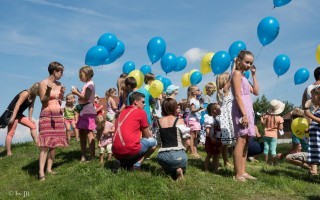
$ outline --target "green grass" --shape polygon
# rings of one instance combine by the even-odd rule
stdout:
[[[72,142],[71,147],[57,150],[54,168],[59,174],[55,175],[48,175],[43,183],[37,180],[38,164],[38,149],[31,143],[26,143],[13,145],[13,157],[6,157],[5,147],[0,147],[0,169],[1,173],[0,178],[0,199],[95,199],[205,199],[320,199],[320,179],[310,179],[306,171],[295,166],[290,165],[282,161],[276,166],[266,166],[262,161],[259,163],[248,163],[247,167],[249,172],[259,179],[256,181],[249,181],[245,183],[234,182],[232,179],[233,171],[222,168],[218,175],[211,172],[207,173],[203,171],[203,161],[205,154],[203,149],[199,149],[203,160],[189,159],[187,171],[184,181],[175,182],[168,176],[161,171],[154,154],[151,159],[146,161],[142,166],[142,171],[129,172],[121,170],[118,174],[113,174],[110,169],[111,164],[109,163],[102,165],[96,160],[90,163],[79,163],[80,153],[80,148],[78,143]],[[290,145],[279,145],[278,152],[286,151]]]

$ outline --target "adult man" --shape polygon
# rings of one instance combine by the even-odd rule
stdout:
[[[129,97],[129,101],[130,105],[125,107],[125,109],[120,113],[118,118],[115,124],[115,132],[113,140],[113,153],[114,157],[120,161],[120,165],[125,168],[130,169],[139,169],[144,159],[152,154],[156,148],[157,143],[150,132],[148,127],[148,123],[146,114],[143,109],[145,105],[145,99],[143,94],[138,92],[133,92]]]

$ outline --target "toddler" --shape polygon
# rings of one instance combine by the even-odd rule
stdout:
[[[219,167],[219,159],[221,148],[221,142],[220,137],[221,133],[219,121],[218,119],[220,114],[221,113],[219,104],[215,103],[210,103],[207,107],[208,117],[206,117],[205,122],[206,132],[205,149],[207,154],[205,160],[205,171],[209,170],[210,159],[212,158],[213,162],[213,168],[215,173],[218,173]]]
[[[284,120],[283,119],[280,115],[283,111],[285,107],[284,103],[278,100],[271,100],[270,103],[270,108],[267,113],[261,117],[261,122],[265,127],[265,133],[263,138],[264,140],[264,150],[265,160],[267,164],[268,162],[268,155],[269,151],[271,152],[272,160],[271,164],[275,164],[277,155],[276,153],[277,141],[277,136],[278,132],[282,132],[283,130],[283,124]]]
[[[108,156],[108,161],[111,161],[112,157],[112,140],[115,129],[115,128],[114,124],[115,120],[114,118],[112,122],[106,120],[102,134],[100,138],[98,146],[100,149],[100,163],[103,163],[104,161],[104,153],[106,149]]]
[[[68,93],[66,97],[66,103],[64,108],[63,108],[65,123],[66,128],[67,136],[68,141],[70,141],[72,132],[71,128],[73,129],[76,137],[76,141],[80,140],[79,139],[79,132],[77,128],[76,129],[76,125],[78,117],[77,113],[75,110],[75,105],[74,107],[75,101],[75,97],[72,93]]]

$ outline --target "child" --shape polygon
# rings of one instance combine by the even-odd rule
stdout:
[[[263,138],[264,140],[264,150],[265,160],[267,164],[268,162],[268,156],[269,150],[270,150],[272,158],[272,162],[271,164],[275,165],[276,159],[277,135],[279,131],[283,131],[283,124],[284,120],[283,119],[280,115],[283,111],[286,105],[282,102],[277,100],[271,100],[270,103],[270,109],[269,109],[267,114],[263,115],[261,118],[261,122],[265,127],[265,133]]]
[[[207,107],[208,116],[205,120],[206,133],[205,148],[207,154],[205,160],[205,171],[209,171],[209,165],[211,157],[213,160],[213,164],[214,172],[218,174],[219,166],[219,158],[221,147],[221,142],[220,138],[221,132],[218,117],[221,113],[219,104],[215,103],[210,103]]]
[[[74,102],[75,104],[75,97],[72,93],[68,93],[66,97],[66,103],[64,108],[63,109],[64,114],[67,137],[68,141],[72,140],[71,139],[71,132],[72,132],[71,128],[73,129],[76,137],[76,141],[80,140],[79,139],[79,132],[77,128],[76,129],[77,117],[78,117],[76,112],[75,109]]]
[[[127,76],[127,74],[121,74],[117,81],[118,96],[119,98],[118,109],[119,111],[122,107],[125,101],[126,96],[125,85],[125,79]]]
[[[198,134],[201,129],[200,122],[201,115],[200,114],[203,109],[204,108],[200,106],[199,98],[201,97],[201,93],[198,87],[196,86],[190,86],[188,89],[188,101],[190,105],[190,113],[187,119],[187,125],[190,129],[191,135],[190,147],[191,151],[191,155],[195,157],[196,158],[200,158],[200,156],[197,152],[197,143],[198,145],[197,136]]]
[[[103,163],[104,161],[104,153],[106,149],[107,151],[108,157],[108,161],[111,161],[112,159],[112,140],[115,129],[114,122],[115,122],[115,118],[113,118],[113,120],[111,122],[107,120],[106,121],[104,125],[104,129],[100,138],[98,147],[100,147],[100,163]]]
[[[167,94],[166,98],[171,98],[176,99],[176,97],[178,94],[178,92],[179,86],[171,85],[169,85],[166,90],[166,96]]]
[[[93,131],[96,129],[96,125],[95,121],[97,114],[93,103],[95,96],[95,86],[92,78],[94,74],[93,69],[89,66],[83,66],[79,71],[79,75],[80,81],[85,83],[80,93],[77,88],[72,88],[72,93],[78,96],[79,106],[81,110],[80,111],[79,118],[76,126],[79,130],[81,150],[81,154],[82,154],[80,162],[84,162],[87,161],[86,156],[86,151],[87,139],[89,144],[90,157],[88,161],[92,160],[95,156],[95,142],[94,135]]]
[[[217,90],[216,84],[214,82],[210,82],[206,84],[205,87],[206,93],[203,98],[204,104],[207,105],[211,103],[215,103],[216,102],[213,96],[213,95]]]
[[[311,94],[312,98],[311,100],[312,104],[314,107],[314,111],[313,115],[310,111],[310,106],[304,106],[309,110],[305,110],[305,114],[307,118],[308,117],[312,120],[309,127],[309,144],[307,161],[310,165],[310,169],[309,174],[312,175],[318,175],[317,168],[317,166],[320,162],[320,125],[319,127],[320,121],[320,87],[318,86],[311,90]]]
[[[103,114],[104,116],[104,111],[103,106],[99,103],[100,99],[98,95],[95,95],[94,102],[94,106],[97,114],[96,121],[96,138],[98,143],[101,136],[103,129],[104,123],[104,119]]]
[[[107,110],[106,119],[109,121],[113,121],[115,118],[116,113],[118,112],[118,108],[117,108],[115,100],[116,94],[116,90],[115,88],[111,88],[107,90],[105,94],[106,102],[106,106]]]
[[[222,153],[222,156],[224,161],[224,165],[225,167],[229,167],[232,165],[229,163],[228,156],[228,147],[230,146],[234,146],[235,144],[234,130],[233,126],[232,115],[232,103],[233,97],[230,90],[231,85],[230,81],[231,75],[230,77],[229,73],[225,72],[220,75],[218,75],[216,81],[218,89],[217,96],[217,100],[221,108],[220,124],[221,130]]]

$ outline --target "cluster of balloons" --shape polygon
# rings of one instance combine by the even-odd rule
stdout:
[[[309,127],[309,124],[307,119],[303,118],[297,118],[293,120],[291,124],[291,129],[293,134],[297,137],[301,139],[308,138],[310,134],[306,133],[306,131]]]
[[[156,80],[158,80],[162,82],[163,86],[163,90],[166,90],[169,85],[173,85],[172,84],[171,80],[166,77],[162,76],[156,76]]]
[[[94,66],[98,66],[100,65],[113,63],[116,60],[122,56],[125,50],[125,46],[123,42],[117,39],[117,38],[114,34],[110,33],[104,33],[98,40],[97,45],[92,47],[87,51],[85,59],[85,64],[87,65]]]
[[[147,51],[149,59],[153,65],[154,64],[161,59],[161,67],[162,69],[166,74],[171,72],[174,71],[176,72],[181,71],[187,66],[187,62],[186,58],[182,56],[176,57],[176,55],[172,53],[165,53],[166,51],[166,43],[163,38],[159,37],[153,37],[148,43],[147,47]]]
[[[191,85],[195,85],[199,84],[202,80],[202,73],[199,71],[195,69],[191,70],[191,71],[184,74],[183,75],[181,81],[182,81],[182,85],[183,87],[187,87]]]

